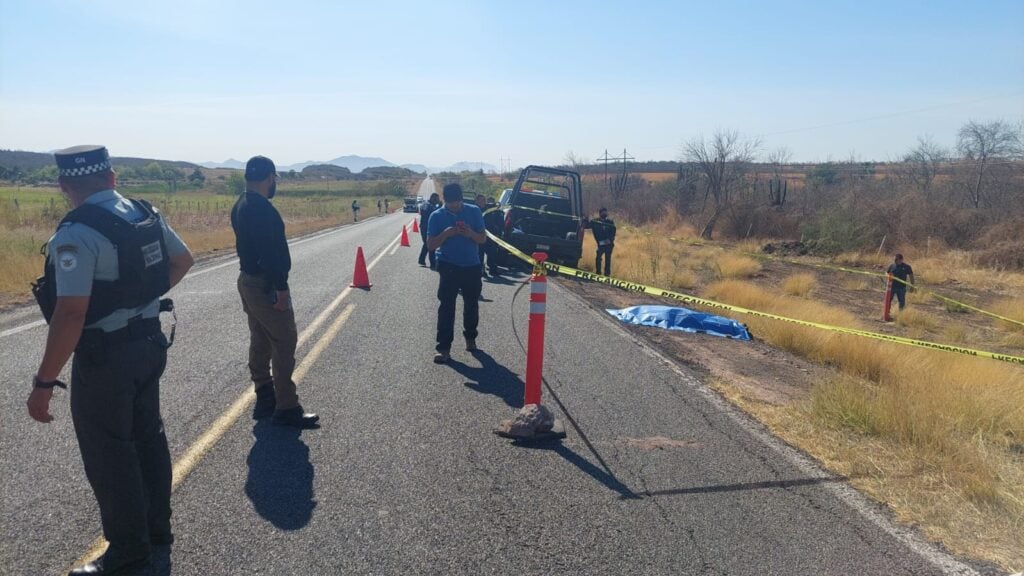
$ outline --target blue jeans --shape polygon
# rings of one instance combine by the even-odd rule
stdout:
[[[897,286],[893,286],[892,291],[893,295],[897,298],[898,302],[898,306],[899,310],[903,310],[905,306],[906,289],[905,285],[901,284]]]

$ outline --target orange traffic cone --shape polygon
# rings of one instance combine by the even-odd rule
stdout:
[[[404,224],[403,226],[400,245],[405,247],[409,247],[410,243],[406,227]]]
[[[412,225],[412,232],[415,233],[419,233],[420,231],[416,220],[414,218]]]
[[[368,277],[367,268],[362,248],[360,245],[357,250],[357,253],[352,283],[349,286],[353,288],[362,288],[367,289],[371,287]]]

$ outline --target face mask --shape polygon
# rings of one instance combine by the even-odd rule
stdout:
[[[273,199],[276,194],[276,182],[275,182],[273,183],[272,183],[268,191],[268,199]]]

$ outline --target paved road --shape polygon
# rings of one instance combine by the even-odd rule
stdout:
[[[415,263],[420,240],[412,234],[412,248],[397,247],[400,229],[413,215],[397,213],[294,241],[292,285],[299,331],[306,334],[299,351],[302,403],[322,416],[323,429],[301,433],[250,421],[247,409],[237,421],[217,421],[247,390],[245,325],[235,288],[237,262],[227,257],[205,262],[173,292],[179,311],[178,336],[162,386],[163,414],[176,461],[214,426],[223,433],[176,490],[173,499],[176,545],[159,555],[153,574],[970,574],[974,571],[893,525],[840,481],[822,472],[718,400],[689,373],[650,350],[565,289],[553,285],[549,294],[545,375],[566,411],[545,391],[545,400],[561,418],[574,422],[564,443],[532,448],[516,446],[491,434],[491,429],[520,406],[525,359],[512,327],[525,335],[528,289],[512,300],[522,275],[485,283],[479,353],[472,355],[455,347],[451,366],[432,365],[436,276]],[[90,548],[99,534],[97,514],[82,471],[64,393],[57,392],[50,426],[30,422],[23,405],[46,335],[42,326],[18,330],[37,318],[32,311],[0,315],[0,365],[2,369],[0,440],[0,574],[59,574]],[[346,290],[360,244],[371,266],[372,290]],[[656,437],[678,440],[677,447],[649,449],[629,440]],[[427,197],[434,187],[428,179],[420,190]]]

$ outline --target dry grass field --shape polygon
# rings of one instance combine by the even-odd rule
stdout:
[[[56,188],[0,188],[0,271],[0,306],[27,301],[30,297],[29,284],[42,273],[43,259],[39,251],[68,209],[67,203]],[[201,191],[179,192],[175,194],[138,193],[128,190],[125,195],[147,199],[159,209],[196,255],[234,248],[234,237],[230,225],[230,210],[236,197]],[[376,215],[376,197],[368,195],[364,189],[374,184],[361,182],[335,182],[328,184],[305,185],[293,187],[281,186],[274,203],[284,218],[289,236],[294,236],[352,221],[351,202],[356,198],[362,208],[361,218]],[[391,197],[391,206],[400,206],[401,197]]]
[[[748,325],[756,339],[784,355],[818,366],[813,370],[785,373],[790,362],[772,362],[757,353],[743,370],[729,364],[741,361],[734,342],[693,342],[708,337],[689,335],[662,336],[652,329],[643,329],[652,339],[679,341],[669,346],[701,346],[703,356],[681,355],[680,360],[709,369],[714,387],[789,442],[801,448],[872,497],[888,505],[900,520],[918,525],[925,534],[957,552],[993,562],[1011,571],[1024,569],[1024,366],[834,333],[755,317],[733,316]],[[810,267],[774,259],[753,260],[749,255],[760,243],[750,242],[734,246],[698,242],[693,231],[672,215],[643,230],[620,224],[612,275],[640,283],[671,288],[734,305],[805,320],[1024,356],[1024,327],[952,306],[929,295],[931,291],[1024,322],[1024,275],[975,266],[970,252],[902,249],[915,271],[920,290],[908,294],[908,307],[891,323],[881,323],[883,281],[866,276]],[[803,257],[804,263],[833,264],[881,273],[891,260],[889,255],[845,254],[830,262]],[[590,297],[625,305],[654,300],[606,288],[579,287]],[[587,234],[581,267],[593,271],[594,240]],[[778,379],[784,394],[763,383]],[[743,374],[763,374],[752,382]]]

